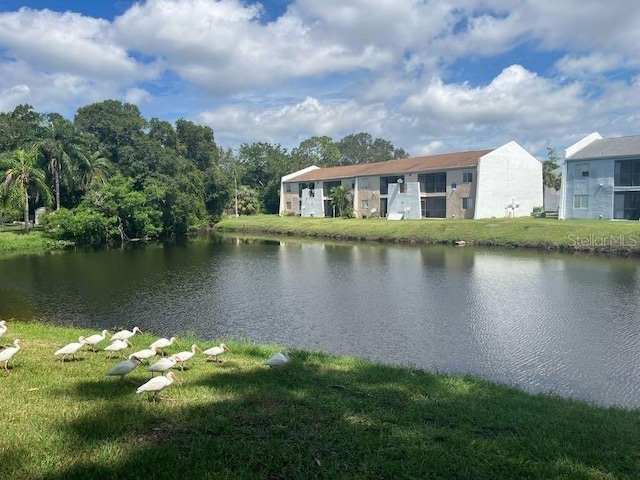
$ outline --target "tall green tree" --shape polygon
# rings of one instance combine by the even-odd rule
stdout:
[[[0,113],[0,152],[11,152],[19,148],[28,148],[38,139],[43,120],[43,115],[35,111],[31,105],[23,104],[15,107],[13,111],[8,113]]]
[[[301,142],[299,146],[292,151],[291,155],[298,163],[297,168],[305,168],[309,166],[314,165],[321,167],[331,167],[339,165],[341,154],[340,150],[331,137],[327,136],[314,136]]]
[[[77,166],[80,182],[80,186],[85,193],[97,185],[106,183],[116,172],[115,165],[102,155],[100,151],[95,151],[91,153],[87,153],[83,151],[78,159]]]
[[[74,161],[82,156],[81,147],[78,136],[75,131],[73,124],[58,114],[48,114],[48,123],[42,130],[41,138],[36,144],[36,148],[50,175],[53,181],[55,198],[55,209],[60,210],[60,187],[64,175],[68,183],[73,181]]]
[[[234,206],[238,193],[238,177],[229,174],[223,171],[221,167],[215,165],[204,172],[205,205],[207,212],[212,220],[216,221],[221,217],[225,209],[233,198]]]
[[[143,134],[147,122],[142,116],[137,106],[115,100],[107,100],[79,108],[74,118],[74,124],[83,132],[88,132],[95,136],[98,144],[92,147],[91,151],[99,150],[115,163],[119,163],[122,148],[130,145]]]
[[[3,193],[9,203],[17,206],[22,205],[25,229],[29,228],[30,199],[32,199],[35,207],[41,203],[45,206],[51,205],[52,195],[47,183],[45,172],[37,166],[38,152],[34,150],[17,149],[9,155],[5,155],[0,161],[3,167],[4,175]]]
[[[281,177],[296,170],[294,161],[283,146],[259,142],[252,144],[242,144],[239,150],[238,157],[243,166],[242,184],[258,191],[263,210],[267,213],[278,213]]]
[[[341,153],[341,164],[344,165],[368,163],[381,162],[396,158],[406,158],[410,155],[401,148],[397,148],[390,142],[386,140],[378,138],[374,139],[369,133],[362,132],[348,135],[338,142],[337,145]]]
[[[547,147],[548,157],[543,163],[543,184],[545,187],[552,188],[557,191],[561,188],[561,175],[555,172],[559,167],[559,157],[558,157],[555,149],[551,147]]]
[[[170,122],[160,120],[154,117],[148,123],[148,133],[149,137],[157,141],[162,147],[169,148],[175,148],[178,144],[178,135]]]
[[[176,123],[176,128],[179,144],[181,149],[180,153],[195,164],[199,169],[203,171],[216,163],[218,159],[218,148],[215,142],[213,130],[207,126],[198,125],[190,121],[183,119],[179,119]]]
[[[142,192],[135,190],[133,180],[117,173],[109,182],[99,186],[88,195],[83,202],[85,206],[99,212],[108,219],[108,223],[116,223],[122,241],[135,238],[158,238],[162,231],[162,212],[148,201],[147,196]]]

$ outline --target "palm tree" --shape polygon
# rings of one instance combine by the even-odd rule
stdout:
[[[352,216],[353,211],[353,207],[351,204],[350,191],[343,185],[333,187],[330,191],[331,202],[336,211],[337,216],[341,217],[345,216],[348,217]]]
[[[115,171],[115,167],[113,163],[101,155],[100,151],[96,151],[90,154],[81,154],[78,159],[78,168],[80,176],[80,184],[85,193],[97,184],[105,184]]]
[[[80,148],[76,141],[76,137],[73,130],[73,124],[58,114],[51,114],[49,117],[49,123],[44,129],[44,134],[42,139],[37,143],[35,147],[41,156],[45,160],[47,169],[51,175],[54,183],[54,187],[56,210],[60,209],[60,184],[64,174],[70,182],[72,179],[72,171],[73,161],[80,153]]]
[[[22,149],[17,149],[0,161],[4,167],[4,183],[3,193],[11,204],[18,205],[22,204],[24,211],[24,220],[25,230],[29,225],[29,201],[32,195],[35,202],[39,202],[41,196],[45,205],[50,205],[52,198],[52,194],[46,182],[46,176],[44,171],[37,167],[37,160],[38,156],[36,150],[29,151]]]

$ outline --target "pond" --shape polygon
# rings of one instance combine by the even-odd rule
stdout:
[[[138,326],[159,336],[192,334],[204,340],[239,339],[356,356],[386,363],[448,373],[470,373],[532,392],[548,392],[609,406],[640,408],[640,262],[634,259],[562,255],[555,253],[457,247],[310,242],[293,239],[264,239],[230,235],[215,235],[172,246],[17,257],[0,260],[0,318],[43,319],[54,324],[79,326],[99,330]]]

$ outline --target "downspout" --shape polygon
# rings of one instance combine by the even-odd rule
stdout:
[[[566,194],[567,168],[567,164],[566,159],[562,167],[561,179],[560,200],[559,206],[558,219],[564,220],[566,217],[566,200],[565,198]]]
[[[362,215],[359,209],[359,183],[357,175],[354,179],[353,205],[353,210],[356,217],[361,219]]]

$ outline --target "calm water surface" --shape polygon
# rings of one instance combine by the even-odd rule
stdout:
[[[41,318],[54,323],[95,329],[139,326],[161,336],[191,332],[204,340],[236,338],[362,357],[378,361],[449,373],[471,373],[533,392],[551,392],[601,404],[640,408],[640,262],[630,259],[574,256],[504,250],[482,250],[466,248],[313,243],[294,240],[263,240],[219,235],[180,246],[19,257],[0,261],[0,318]]]

